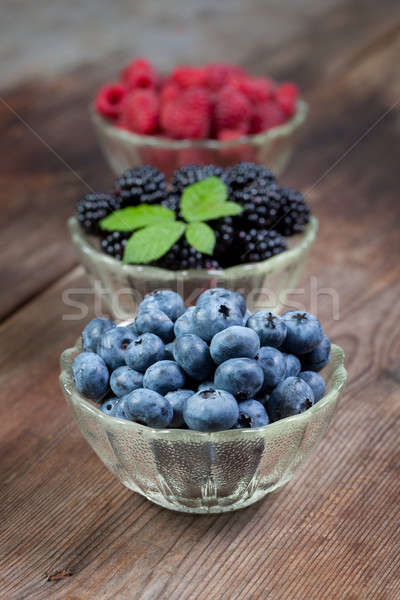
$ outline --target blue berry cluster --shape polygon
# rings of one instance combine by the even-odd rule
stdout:
[[[85,328],[82,334],[83,352],[73,360],[73,376],[78,392],[100,403],[105,414],[157,428],[187,428],[204,432],[210,432],[236,428],[251,428],[264,426],[271,422],[303,412],[320,400],[325,392],[325,382],[318,373],[330,360],[330,342],[316,317],[304,311],[289,311],[280,316],[266,310],[251,314],[246,308],[245,299],[238,293],[220,287],[202,292],[194,307],[186,308],[181,297],[172,290],[160,290],[147,295],[139,306],[137,317],[131,326],[117,326],[109,319],[95,318]]]

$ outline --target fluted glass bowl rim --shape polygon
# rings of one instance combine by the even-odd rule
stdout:
[[[263,261],[234,266],[218,270],[170,270],[158,267],[146,265],[125,264],[97,249],[90,241],[78,223],[76,217],[69,217],[68,226],[73,240],[86,254],[95,256],[97,260],[133,276],[146,278],[152,276],[160,279],[164,282],[168,280],[183,279],[209,279],[211,275],[221,278],[222,274],[227,278],[232,279],[251,274],[264,273],[267,268],[272,271],[291,262],[298,254],[311,247],[315,240],[319,225],[317,217],[311,216],[310,220],[294,246],[278,254]]]
[[[288,430],[293,423],[299,424],[303,421],[307,421],[316,413],[335,401],[345,386],[347,379],[347,372],[344,366],[345,352],[340,346],[332,344],[331,351],[331,361],[335,361],[337,365],[331,375],[329,388],[323,397],[315,404],[303,413],[282,419],[262,427],[224,430],[216,432],[202,432],[186,429],[162,428],[158,429],[149,427],[135,422],[106,415],[94,404],[88,400],[77,391],[73,381],[72,372],[72,364],[74,357],[82,351],[82,343],[80,337],[74,346],[63,351],[60,358],[60,365],[61,371],[59,379],[62,390],[70,397],[74,396],[77,401],[97,419],[104,420],[104,423],[120,424],[131,429],[132,433],[145,434],[151,437],[167,438],[174,438],[193,442],[203,440],[219,442],[237,441],[245,436],[252,435],[259,435],[275,429]]]
[[[104,131],[107,135],[136,146],[145,146],[163,149],[178,150],[182,150],[190,148],[203,148],[216,150],[236,147],[250,144],[261,146],[277,138],[288,136],[303,124],[306,118],[308,111],[308,104],[302,99],[298,99],[296,106],[296,110],[293,116],[283,124],[272,128],[264,132],[248,135],[232,140],[221,141],[212,139],[200,140],[193,140],[189,139],[179,140],[174,140],[157,136],[150,136],[138,134],[115,126],[116,125],[104,118],[97,112],[93,102],[89,106],[89,112],[92,120],[96,127]]]

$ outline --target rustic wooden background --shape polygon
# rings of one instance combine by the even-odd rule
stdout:
[[[6,1],[2,5],[0,40],[2,63],[0,115],[1,282],[0,293],[1,396],[0,599],[85,599],[398,600],[400,596],[399,516],[400,252],[399,152],[400,148],[400,6],[398,0],[282,0],[265,3],[260,0],[187,1],[132,3],[127,0],[71,3],[45,0],[29,3]],[[335,288],[340,300],[340,319],[334,319],[328,296],[320,296],[317,310],[330,336],[346,349],[349,383],[336,419],[316,454],[291,483],[247,510],[221,516],[197,517],[165,511],[121,486],[91,451],[73,423],[58,386],[58,354],[77,338],[83,322],[64,320],[63,289],[88,286],[68,238],[65,223],[77,197],[86,192],[84,181],[99,191],[110,186],[111,175],[99,151],[87,115],[87,104],[97,85],[118,70],[122,60],[143,52],[166,68],[181,60],[235,59],[257,72],[298,81],[311,108],[308,127],[284,180],[307,191],[314,212],[321,220],[320,234],[302,282],[308,290],[311,275],[317,276],[318,288]],[[92,314],[93,296],[87,292],[86,301]]]

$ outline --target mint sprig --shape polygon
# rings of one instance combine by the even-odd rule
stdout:
[[[228,189],[224,182],[217,177],[210,177],[186,187],[181,197],[181,213],[185,221],[175,221],[175,212],[160,205],[153,205],[143,204],[118,210],[101,220],[100,225],[101,229],[108,231],[133,232],[125,247],[123,259],[123,264],[147,264],[160,258],[168,252],[184,233],[189,244],[201,253],[212,255],[216,241],[215,231],[204,221],[211,221],[222,217],[238,215],[244,210],[240,204],[228,201]]]

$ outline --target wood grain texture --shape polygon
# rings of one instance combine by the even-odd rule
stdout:
[[[63,304],[63,290],[88,287],[82,268],[72,268],[75,262],[63,223],[83,185],[30,136],[17,149],[12,143],[2,162],[1,201],[10,215],[9,227],[2,226],[1,237],[8,242],[0,264],[6,268],[0,296],[4,319],[0,329],[0,388],[2,392],[0,448],[0,598],[7,600],[133,600],[398,600],[400,596],[399,460],[400,406],[400,258],[398,182],[399,108],[388,111],[400,98],[400,82],[398,74],[399,31],[396,7],[390,1],[377,4],[366,1],[364,11],[353,1],[330,12],[332,24],[316,12],[305,20],[304,37],[296,33],[296,51],[276,59],[276,69],[302,79],[312,108],[309,125],[285,181],[305,189],[322,228],[302,281],[305,305],[317,311],[329,335],[346,350],[349,382],[337,416],[313,458],[289,484],[248,509],[219,516],[192,516],[166,511],[124,488],[105,468],[80,435],[61,396],[57,382],[59,353],[77,338],[83,322],[64,319],[72,311]],[[10,92],[6,99],[35,126],[91,186],[104,187],[109,179],[82,112],[82,99],[99,76],[97,71],[86,67],[53,81],[54,97],[41,104],[50,84],[28,84]],[[7,139],[19,139],[23,130],[6,111],[1,113],[0,127]],[[319,290],[332,287],[339,301],[338,315],[333,315],[331,295],[321,294],[315,307],[311,307],[311,286],[316,284]],[[252,51],[249,42],[247,58],[263,69],[262,44]],[[59,114],[63,109],[75,135],[60,146],[68,128]],[[86,321],[93,313],[92,293],[83,291],[80,299],[90,306]],[[338,56],[340,48],[341,58],[329,66],[329,76],[320,77],[325,62]],[[313,50],[309,37],[312,23],[319,30]],[[25,239],[28,251],[15,241]],[[26,90],[34,101],[27,106]],[[355,26],[358,9],[360,28]]]

